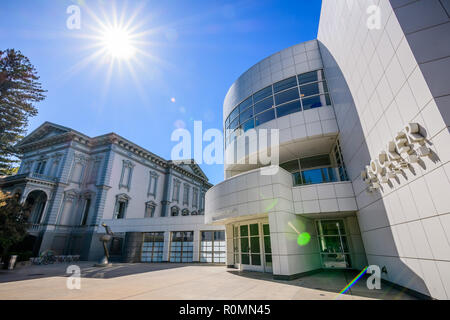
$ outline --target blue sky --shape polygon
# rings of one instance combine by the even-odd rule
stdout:
[[[222,106],[225,95],[233,82],[253,64],[282,49],[298,43],[316,38],[320,14],[321,0],[272,1],[262,0],[228,1],[203,0],[171,1],[54,0],[2,1],[0,12],[0,41],[2,49],[13,48],[21,50],[37,68],[44,88],[48,91],[46,100],[38,104],[39,114],[30,120],[29,133],[46,120],[70,127],[91,136],[114,132],[165,158],[170,160],[171,149],[176,143],[169,140],[175,127],[184,126],[193,133],[193,120],[203,120],[203,130],[210,128],[222,129]],[[88,60],[99,48],[99,22],[113,21],[115,7],[118,16],[123,15],[125,22],[135,16],[130,25],[135,35],[139,35],[136,46],[138,50],[131,61],[116,61],[112,68],[107,53]],[[65,12],[70,5],[78,5],[81,10],[81,29],[67,29],[66,22],[70,15]],[[223,165],[202,165],[202,168],[214,184],[223,180]]]

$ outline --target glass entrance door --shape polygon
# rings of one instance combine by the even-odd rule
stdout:
[[[262,225],[263,231],[263,240],[264,258],[264,262],[265,272],[272,272],[272,257],[271,246],[270,231],[269,224],[264,224]]]
[[[247,269],[261,269],[261,253],[259,233],[259,224],[252,224],[250,225],[240,225],[240,231],[241,239],[240,237],[241,251],[241,264],[248,266],[253,266]]]
[[[253,224],[234,226],[233,230],[234,230],[233,244],[235,264],[239,264],[241,270],[248,270],[266,272],[272,272],[272,261],[270,241],[270,236],[269,225],[267,224],[254,223]]]
[[[318,238],[319,242],[321,259],[323,268],[350,268],[351,264],[345,228],[343,220],[317,220],[316,224],[318,232]]]

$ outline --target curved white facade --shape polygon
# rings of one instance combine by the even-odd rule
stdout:
[[[290,91],[288,88],[277,93],[275,85],[288,79],[323,69],[323,66],[317,40],[312,40],[285,49],[265,59],[252,67],[236,80],[229,90],[225,98],[223,110],[225,131],[227,138],[228,120],[236,107],[253,98],[255,124],[250,127],[257,129],[279,129],[280,155],[280,163],[300,156],[298,151],[302,150],[304,156],[311,155],[331,147],[339,133],[332,104],[328,99],[326,89],[320,88],[322,95],[314,95],[321,98],[323,107],[307,109],[305,105],[300,106],[299,112],[292,112],[281,117],[278,112],[289,103],[288,99],[278,104],[277,96]],[[267,121],[263,119],[264,123],[258,124],[257,116],[266,114],[269,109],[264,109],[259,113],[257,109],[256,95],[263,90],[273,86],[272,92],[274,116],[272,120]],[[240,164],[246,159],[248,164],[248,157],[252,155],[251,151],[246,151],[243,158],[236,154],[236,160],[225,164],[225,174],[227,178],[259,166],[244,165]],[[226,139],[225,155],[228,160],[230,156],[229,140]],[[236,145],[245,138],[242,133],[236,140]],[[319,75],[317,80],[323,80],[324,75]],[[249,142],[243,142],[248,150]],[[300,96],[291,100],[301,100]],[[297,87],[302,88],[298,80]],[[319,149],[315,151],[313,146]]]
[[[244,146],[252,144],[244,132],[251,129],[279,129],[279,171],[267,177],[262,165],[245,163],[253,156],[250,147],[236,162],[225,164],[225,181],[210,189],[206,195],[205,219],[207,223],[227,225],[227,264],[238,268],[271,272],[279,278],[290,278],[323,268],[331,267],[361,269],[367,265],[378,265],[382,271],[382,278],[425,296],[441,299],[450,298],[450,173],[449,133],[450,111],[449,69],[449,24],[448,14],[441,1],[419,1],[401,2],[384,0],[370,1],[345,1],[323,0],[318,39],[287,48],[267,58],[250,68],[229,89],[223,105],[224,127],[227,134],[225,154],[230,154],[233,139],[248,139]],[[300,109],[284,98],[296,99],[295,87],[299,92]],[[311,100],[319,101],[318,96],[324,96],[321,103],[310,105]],[[289,113],[282,109],[284,103],[291,104]],[[273,111],[273,118],[260,116]],[[270,101],[270,91],[274,104],[260,102]]]
[[[310,165],[311,170],[293,170],[284,165],[294,162],[303,163],[302,168],[315,157],[325,155],[330,161],[325,169],[333,176],[338,169],[337,159],[333,153],[338,143],[339,131],[332,100],[329,93],[317,40],[312,40],[283,50],[265,59],[248,70],[230,88],[224,102],[224,127],[226,134],[225,155],[237,154],[234,162],[225,164],[226,180],[207,191],[205,218],[207,224],[226,225],[228,242],[227,255],[227,264],[244,269],[272,272],[275,276],[283,279],[295,277],[327,266],[361,268],[367,263],[355,213],[357,208],[352,186],[346,177],[334,177],[320,183],[307,183],[307,174],[316,173],[324,169],[322,165]],[[261,163],[250,163],[251,156],[266,150],[252,150],[248,147],[256,140],[256,136],[247,135],[251,128],[257,133],[262,129],[279,129],[279,166],[275,173],[268,175],[263,172],[266,168]],[[339,253],[341,261],[335,262],[323,261],[338,255],[323,246],[324,236],[316,227],[321,223],[333,223],[338,220],[343,230],[342,238],[345,245],[345,252]],[[247,238],[241,231],[259,225],[260,247],[254,253],[255,244],[246,245]],[[260,245],[268,239],[269,234],[261,234],[265,229],[270,229],[270,248]],[[310,239],[303,244],[299,244],[299,236],[306,234]],[[263,114],[272,114],[269,118],[258,119]],[[256,241],[257,236],[250,234],[249,239]],[[239,154],[239,147],[246,151]],[[247,255],[251,261],[243,261]],[[269,252],[271,261],[266,261]],[[239,145],[240,141],[245,139],[244,143]],[[328,174],[324,171],[318,174]],[[237,147],[232,142],[233,138]]]
[[[251,95],[268,86],[274,83],[292,76],[314,70],[320,69],[323,67],[317,40],[313,40],[292,46],[270,56],[253,66],[238,78],[233,84],[226,95],[224,102],[223,111],[224,121],[235,106]]]
[[[384,279],[437,299],[450,299],[450,201],[448,196],[450,172],[449,98],[450,90],[448,86],[450,65],[448,44],[450,40],[448,12],[439,1],[340,1],[324,0],[318,37],[330,90],[334,100],[337,119],[340,130],[343,154],[356,196],[358,207],[358,218],[369,264],[386,267],[387,273],[381,274]],[[379,191],[369,193],[365,192],[367,185],[360,179],[360,172],[407,123],[418,123],[427,145],[432,151],[430,156],[421,157],[419,163],[413,163],[389,184],[383,184]],[[375,11],[367,11],[371,4],[379,5],[380,28],[371,29],[367,28],[367,21]]]

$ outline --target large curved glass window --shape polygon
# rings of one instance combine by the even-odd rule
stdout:
[[[255,126],[255,119],[253,118],[249,120],[242,124],[242,128],[245,133],[247,131],[254,128]]]
[[[277,117],[280,117],[288,115],[292,113],[298,112],[301,111],[301,107],[300,100],[298,100],[296,101],[290,102],[276,108]]]
[[[253,100],[252,97],[250,97],[248,98],[242,102],[239,106],[241,112],[249,107],[253,104]]]
[[[319,71],[314,71],[302,74],[297,76],[299,84],[299,85],[303,85],[304,84],[318,81],[323,80],[325,80],[323,70],[317,70]]]
[[[293,160],[280,164],[280,167],[291,173],[293,177],[294,185],[303,185],[325,183],[343,181],[347,181],[348,179],[339,146],[339,141],[333,148],[333,152],[330,154],[325,154]]]
[[[328,95],[328,94],[326,95],[321,95],[310,97],[303,99],[302,98],[303,110],[307,110],[324,106],[332,104]]]
[[[289,78],[276,83],[273,85],[275,94],[276,93],[293,87],[297,87],[297,80],[295,76],[290,78]]]
[[[307,110],[324,106],[331,105],[331,101],[328,92],[328,88],[324,76],[323,70],[321,69],[293,77],[280,81],[257,92],[236,106],[225,121],[225,129],[234,130],[241,129],[246,131],[273,119],[288,115],[295,112]],[[227,144],[231,142],[229,134],[226,138]]]
[[[315,83],[308,84],[306,85],[300,86],[300,91],[302,95],[302,97],[306,97],[314,95],[316,95],[326,92],[324,91],[323,82],[317,82]]]
[[[272,86],[269,86],[259,91],[253,95],[253,97],[254,103],[255,103],[264,99],[272,95]]]
[[[258,126],[263,124],[274,119],[275,119],[275,114],[274,109],[272,109],[270,110],[260,114],[255,117],[255,125]]]
[[[270,97],[259,102],[254,105],[255,114],[257,114],[273,107],[273,99],[274,98]]]
[[[240,115],[240,123],[244,123],[245,122],[249,119],[253,117],[254,113],[253,112],[253,108],[251,107],[243,111]]]
[[[238,117],[232,121],[230,125],[229,129],[233,130],[237,128],[239,124],[239,119]]]
[[[292,89],[287,90],[275,95],[275,99],[276,105],[278,105],[300,98],[298,89],[297,87]]]
[[[333,168],[317,168],[319,169],[314,169],[302,171],[302,178],[303,184],[314,184],[332,182],[336,182],[336,175]]]
[[[239,114],[239,106],[235,108],[232,112],[229,117],[230,121],[231,121],[236,118]]]

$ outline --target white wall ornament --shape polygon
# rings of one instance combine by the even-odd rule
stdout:
[[[361,173],[361,178],[368,186],[367,191],[370,192],[381,188],[381,184],[388,184],[391,179],[395,179],[404,169],[408,168],[410,164],[419,162],[420,158],[429,156],[432,152],[425,144],[425,138],[420,132],[420,127],[418,123],[409,123],[395,137],[393,141],[389,141],[385,149],[380,152],[376,158],[371,160],[369,165]]]

